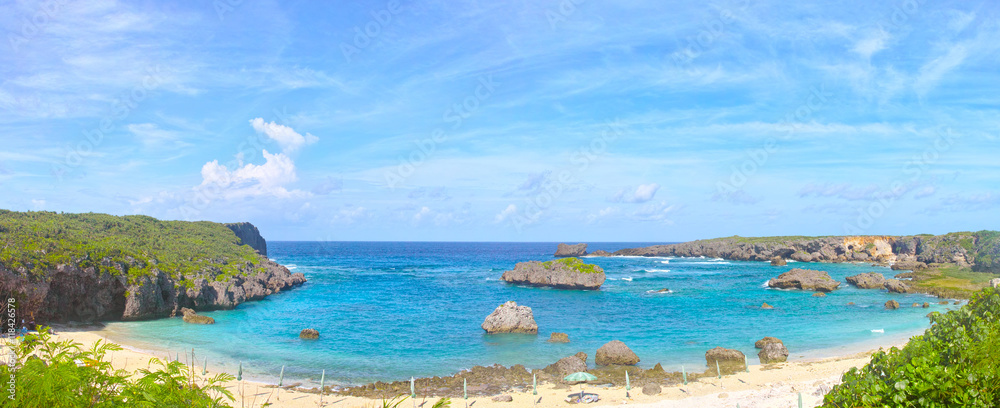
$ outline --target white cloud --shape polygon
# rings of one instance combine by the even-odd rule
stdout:
[[[948,48],[945,54],[932,60],[921,67],[919,74],[915,82],[914,87],[920,96],[924,95],[936,86],[946,74],[962,64],[970,52],[964,44],[956,44]]]
[[[130,124],[126,126],[128,130],[147,147],[152,146],[158,147],[169,146],[178,147],[189,146],[191,145],[180,140],[181,136],[179,132],[160,128],[157,124],[151,123],[142,123],[140,124]]]
[[[607,207],[600,210],[596,213],[592,213],[587,216],[588,223],[593,223],[604,218],[614,215],[619,213],[619,209],[614,207]]]
[[[366,208],[362,206],[345,206],[345,207],[334,213],[330,217],[330,222],[333,224],[346,224],[350,225],[362,220],[367,219],[372,217],[372,213]]]
[[[882,30],[880,30],[875,35],[861,40],[856,43],[852,51],[867,59],[870,59],[872,55],[886,48],[886,43],[889,38],[889,34]]]
[[[624,188],[620,190],[614,195],[607,200],[614,202],[643,203],[652,200],[660,187],[660,185],[656,183],[646,184],[640,185],[633,190],[630,188]]]
[[[646,221],[657,221],[669,224],[673,224],[673,221],[667,217],[678,208],[676,205],[672,205],[662,201],[657,203],[649,203],[644,205],[632,213],[633,217],[639,220]]]
[[[40,211],[44,209],[46,205],[46,200],[42,199],[32,199],[31,201],[33,210],[38,211]]]
[[[287,156],[283,154],[272,154],[264,150],[265,163],[261,165],[247,164],[234,170],[229,170],[227,166],[219,164],[217,160],[205,164],[201,171],[203,182],[197,187],[207,195],[228,199],[267,196],[282,198],[297,196],[305,196],[309,194],[298,190],[289,191],[285,186],[296,181],[297,177],[294,162]]]
[[[424,206],[413,216],[413,220],[416,224],[423,220],[429,217],[432,213],[431,209],[428,207]]]
[[[304,136],[300,134],[290,127],[278,124],[274,122],[266,122],[261,118],[256,118],[249,121],[256,131],[264,134],[276,142],[280,145],[284,153],[292,153],[304,146],[310,145],[318,141],[319,138],[308,133]]]
[[[499,223],[503,222],[508,219],[512,216],[517,212],[517,206],[514,204],[509,204],[507,207],[495,216],[494,222]]]

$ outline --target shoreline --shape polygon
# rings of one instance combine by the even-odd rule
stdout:
[[[633,384],[631,392],[620,386],[609,387],[585,385],[586,392],[600,394],[602,399],[596,406],[616,406],[677,407],[686,406],[731,407],[735,405],[765,407],[794,405],[801,391],[805,406],[814,406],[822,402],[822,395],[838,382],[844,371],[868,363],[871,355],[877,348],[858,353],[845,353],[835,357],[802,359],[767,366],[751,364],[749,371],[723,376],[721,380],[715,377],[704,377],[684,385],[663,386],[661,393],[652,396],[644,395],[640,384]],[[300,380],[286,380],[283,388],[277,388],[275,384],[257,379],[249,380],[245,378],[243,382],[229,381],[225,385],[237,398],[236,405],[240,405],[241,394],[245,404],[257,406],[269,401],[271,407],[318,407],[320,397],[316,389],[292,388],[288,385]],[[72,340],[87,347],[98,341],[108,341],[122,346],[123,350],[110,353],[108,359],[115,368],[132,372],[147,367],[151,358],[163,358],[162,353],[144,350],[116,341],[108,340],[96,327],[56,327],[56,340]],[[533,395],[529,386],[518,392],[503,393],[512,396],[514,402],[494,402],[491,397],[469,397],[470,403],[474,401],[476,407],[517,407],[571,405],[561,400],[571,392],[578,392],[578,386],[569,387],[560,384],[540,383],[537,397]],[[368,406],[381,400],[327,393],[323,398],[324,406],[347,407]],[[901,347],[909,339],[887,338],[878,348]],[[431,397],[422,398],[418,393],[417,399],[432,404],[439,398]],[[195,359],[195,378],[202,378],[201,370]],[[210,367],[207,377],[221,372],[217,367]],[[460,398],[453,398],[452,403],[459,407],[464,401]],[[301,383],[295,386],[310,387]]]

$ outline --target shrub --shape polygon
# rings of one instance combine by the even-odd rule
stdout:
[[[140,369],[134,376],[124,370],[114,369],[105,358],[107,352],[121,350],[121,346],[99,341],[89,350],[82,350],[80,344],[69,341],[55,342],[44,327],[39,333],[27,335],[20,343],[11,345],[17,360],[12,369],[7,364],[0,366],[0,378],[16,378],[14,405],[4,396],[5,406],[30,408],[69,407],[226,407],[225,400],[233,400],[233,395],[221,384],[234,378],[230,374],[221,374],[205,379],[196,379],[187,367],[181,363],[151,359],[150,364],[156,369]]]
[[[1000,341],[1000,289],[988,288],[975,294],[968,305],[946,314],[934,313],[931,317],[932,325],[923,335],[914,337],[902,349],[892,348],[888,352],[880,351],[874,354],[870,363],[859,369],[853,368],[843,375],[843,383],[833,388],[824,399],[824,407],[1000,407],[1000,361],[997,357]]]

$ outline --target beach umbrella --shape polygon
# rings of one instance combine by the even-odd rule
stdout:
[[[322,402],[324,393],[325,383],[325,370],[326,369],[322,370],[321,378],[320,391],[320,406],[323,406]]]
[[[537,375],[533,373],[533,395],[537,395]]]
[[[463,377],[463,399],[468,399],[467,388],[467,379],[464,379]]]
[[[632,390],[631,389],[629,376],[627,370],[625,373],[626,388],[625,386],[626,391]]]
[[[279,377],[279,380],[278,387],[282,387],[283,385],[283,375],[285,367],[283,364]]]
[[[203,376],[207,374],[207,360],[208,358],[206,356],[203,368],[202,376],[203,374]]]
[[[239,367],[237,376],[237,380],[239,381],[242,381],[242,363],[240,360]]]
[[[411,376],[411,382],[410,380],[411,390],[411,398],[415,398],[415,378]]]
[[[564,381],[571,382],[580,382],[581,386],[580,397],[582,398],[584,395],[582,383],[589,381],[597,380],[597,377],[589,373],[585,372],[576,372],[564,377]]]
[[[682,367],[683,384],[686,385],[687,385],[687,377],[686,372],[683,365],[682,366]]]

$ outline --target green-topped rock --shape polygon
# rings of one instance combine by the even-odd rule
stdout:
[[[532,261],[516,263],[515,269],[504,272],[501,279],[509,283],[565,289],[590,290],[599,289],[606,279],[603,269],[599,266],[585,263],[577,258],[566,258],[547,262]]]

